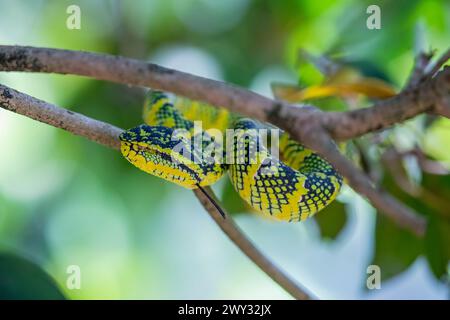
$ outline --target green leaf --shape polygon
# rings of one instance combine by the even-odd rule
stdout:
[[[450,193],[450,175],[439,175],[424,173],[422,185],[424,189],[422,197],[427,201],[432,213],[429,218],[428,226],[425,237],[425,252],[428,262],[433,273],[438,279],[442,279],[447,273],[449,265],[450,257],[450,202],[447,195]]]
[[[450,262],[450,221],[444,219],[440,219],[436,217],[430,217],[429,223],[425,237],[426,256],[431,269],[434,275],[439,279],[444,279],[447,274]]]
[[[242,199],[234,188],[229,179],[226,179],[225,185],[222,192],[221,196],[221,200],[222,204],[226,210],[230,214],[234,214],[250,212],[254,210]]]
[[[394,222],[380,212],[377,212],[377,217],[375,235],[375,250],[372,264],[377,265],[381,268],[381,278],[384,280],[391,278],[404,271],[415,261],[417,257],[423,253],[423,239],[419,238],[411,232],[400,227]],[[382,184],[386,190],[400,201],[421,213],[425,213],[427,209],[420,199],[411,196],[403,191],[397,184],[393,176],[386,172]],[[396,167],[397,173],[399,173],[403,167]]]
[[[416,259],[423,251],[423,241],[410,232],[397,226],[394,222],[378,212],[377,217],[375,237],[375,252],[372,264],[377,265],[381,268],[381,276],[382,280],[388,279],[406,270]]]
[[[0,253],[0,300],[12,299],[25,300],[29,300],[33,299],[40,300],[64,300],[65,298],[55,282],[48,274],[35,264],[25,259],[9,253]]]
[[[424,137],[424,152],[428,155],[434,158],[439,161],[442,161],[448,163],[450,162],[450,149],[442,146],[448,146],[450,143],[450,119],[443,118],[439,118],[432,122],[431,126],[428,128]]]
[[[423,171],[420,191],[414,196],[406,192],[396,184],[392,176],[388,174],[385,175],[383,185],[390,193],[407,205],[427,217],[428,225],[425,237],[421,241],[410,234],[408,236],[404,231],[398,230],[396,236],[390,235],[398,243],[397,266],[388,269],[388,277],[402,271],[413,261],[417,255],[415,249],[421,246],[433,273],[441,281],[447,272],[450,258],[450,210],[450,202],[447,197],[450,191],[450,175],[431,174]],[[386,250],[380,242],[385,241],[383,238],[388,236],[377,226],[377,236],[376,245],[382,247],[375,252]],[[395,167],[396,175],[400,172],[403,167]],[[395,259],[395,252],[392,252],[391,259]],[[394,232],[393,226],[387,228],[392,232]],[[400,243],[403,243],[404,249],[402,249]],[[388,255],[389,251],[383,254]],[[385,226],[381,226],[380,228],[386,228]],[[391,170],[393,165],[391,162]]]
[[[315,219],[319,227],[322,238],[330,240],[335,240],[346,224],[347,221],[346,206],[345,204],[337,200],[333,202],[320,212],[314,216],[314,220]]]

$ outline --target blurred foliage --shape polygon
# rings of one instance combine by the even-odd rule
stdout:
[[[245,213],[251,211],[252,209],[246,202],[242,200],[229,179],[227,179],[221,193],[221,203],[229,214],[234,214]]]
[[[314,217],[318,224],[322,238],[332,240],[336,239],[336,238],[345,226],[347,219],[347,210],[345,204],[338,200],[336,200],[323,210]]]
[[[427,217],[428,223],[425,239],[421,239],[407,231],[403,230],[380,214],[377,217],[375,252],[373,263],[383,267],[383,277],[390,278],[405,270],[421,253],[425,255],[434,274],[438,279],[447,280],[450,255],[448,250],[450,242],[448,228],[450,221],[448,194],[450,186],[450,174],[432,174],[422,171],[421,184],[417,185],[412,182],[405,167],[402,155],[391,150],[388,157],[385,161],[386,172],[382,184],[386,190],[407,205]]]
[[[66,277],[65,269],[68,264],[80,263],[85,281],[82,291],[65,291],[69,298],[130,298],[265,297],[287,297],[271,283],[264,290],[258,271],[249,267],[241,255],[226,253],[216,229],[209,232],[195,204],[189,192],[134,169],[115,152],[64,132],[0,111],[0,147],[3,152],[0,162],[0,248],[26,253],[52,274],[63,289]],[[373,1],[236,0],[228,1],[188,0],[112,1],[75,0],[82,10],[82,30],[66,29],[66,8],[75,1],[10,1],[0,0],[0,7],[9,9],[0,13],[1,44],[20,44],[112,53],[149,60],[168,66],[234,83],[270,96],[270,84],[281,83],[302,89],[309,86],[322,84],[329,76],[320,71],[317,65],[299,57],[299,48],[316,57],[325,57],[354,74],[381,80],[396,90],[404,86],[413,65],[414,30],[418,21],[425,26],[426,48],[435,48],[440,54],[448,46],[450,18],[448,1],[391,0],[377,1],[382,11],[382,30],[366,29],[366,9]],[[381,267],[383,280],[404,272],[419,256],[425,256],[435,277],[443,282],[447,278],[450,242],[448,198],[450,183],[447,171],[450,167],[450,120],[421,116],[401,126],[359,139],[362,155],[350,147],[349,156],[357,162],[365,157],[366,165],[357,163],[388,191],[426,217],[429,226],[424,239],[419,239],[378,214],[374,230],[373,255],[368,259]],[[1,82],[40,98],[124,128],[141,123],[142,90],[73,76],[20,74],[0,74]],[[292,227],[270,225],[270,232],[258,233],[264,221],[255,215],[247,220],[249,210],[226,181],[219,192],[225,207],[252,230],[258,243],[275,246],[273,250],[292,266],[292,274],[305,278],[306,273],[294,273],[315,259],[294,260],[298,252],[296,242],[288,246],[282,240],[292,231],[290,241],[306,241],[311,251],[315,248],[305,232],[311,224]],[[357,195],[345,195],[314,218],[320,231],[320,252],[333,241],[332,251],[352,240],[347,230],[352,231],[350,208],[356,203]],[[325,110],[342,111],[372,104],[373,100],[357,94],[343,97],[331,96],[307,101]],[[10,263],[26,264],[9,255],[0,264],[0,279],[30,280]],[[398,170],[389,170],[391,166],[383,163],[382,157],[391,148],[401,155],[395,157]],[[247,291],[227,285],[234,281],[248,283]],[[417,147],[424,156],[404,156]],[[360,278],[350,274],[344,281],[361,283]],[[302,230],[304,238],[296,238],[296,230]],[[218,269],[227,281],[217,280]],[[432,170],[437,163],[446,170]],[[366,266],[360,266],[360,273],[365,275]],[[327,260],[317,265],[335,264]],[[305,251],[300,253],[306,257],[313,254]],[[371,215],[366,210],[357,215]],[[202,237],[197,244],[197,232]]]
[[[60,300],[65,299],[59,288],[57,286],[55,281],[37,265],[27,260],[9,253],[0,253],[0,299],[28,300],[32,299],[45,300]]]
[[[423,246],[422,241],[408,231],[400,228],[393,222],[378,212],[377,218],[375,240],[375,253],[372,262],[372,264],[380,266],[382,272],[381,274],[382,280],[388,279],[406,270],[416,259],[423,251]]]

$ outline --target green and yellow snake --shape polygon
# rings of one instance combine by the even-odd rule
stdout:
[[[268,126],[230,113],[223,109],[178,97],[173,104],[164,93],[157,91],[150,91],[145,102],[143,113],[145,124],[128,130],[120,135],[122,155],[133,165],[146,172],[190,189],[200,188],[214,184],[218,180],[227,172],[236,191],[256,211],[277,220],[292,221],[301,221],[321,210],[335,199],[341,187],[343,179],[327,161],[314,152],[291,139],[288,134],[279,130],[279,157],[272,155],[260,134],[253,134]],[[194,121],[201,121],[202,130],[196,130]],[[231,128],[232,135],[227,134]],[[212,132],[212,128],[219,129]]]

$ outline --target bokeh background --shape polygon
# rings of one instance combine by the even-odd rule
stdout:
[[[146,174],[129,165],[118,153],[76,136],[0,109],[0,252],[0,281],[7,279],[17,285],[17,292],[31,290],[36,297],[47,289],[38,281],[40,269],[48,273],[66,297],[72,299],[238,299],[242,298],[281,299],[290,297],[242,254],[221,232],[204,211],[191,192]],[[329,54],[379,70],[398,89],[405,83],[413,64],[414,30],[420,25],[429,47],[442,52],[450,43],[450,7],[447,1],[298,1],[229,0],[67,1],[0,1],[0,43],[50,47],[118,54],[150,61],[198,75],[234,83],[271,97],[270,83],[275,82],[298,84],[300,77],[305,84],[317,82],[318,73],[312,66],[298,66],[298,49],[303,48],[314,54]],[[297,224],[275,223],[244,211],[231,193],[226,178],[213,187],[235,215],[236,222],[266,254],[318,297],[329,299],[445,299],[449,296],[447,259],[439,262],[445,271],[436,271],[432,256],[436,247],[443,249],[437,253],[438,261],[450,244],[444,235],[428,246],[386,222],[384,227],[369,204],[347,187],[340,197],[339,212]],[[0,73],[0,82],[39,98],[124,128],[141,123],[142,90],[74,76],[36,74]],[[435,120],[428,130],[419,132],[420,117],[391,131],[396,146],[406,149],[419,141],[426,153],[448,167],[450,159],[450,120]],[[381,290],[366,289],[367,267],[372,263],[380,264],[383,280]],[[371,3],[381,6],[382,30],[368,30],[366,9]],[[67,267],[75,264],[81,268],[82,289],[72,291],[66,287]],[[81,7],[81,30],[68,30],[66,8],[73,3]],[[20,268],[17,257],[24,257],[36,265]],[[439,190],[450,188],[450,179],[445,179]]]

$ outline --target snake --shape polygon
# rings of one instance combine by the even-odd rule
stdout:
[[[305,220],[329,205],[338,195],[343,183],[343,178],[326,159],[296,141],[285,131],[208,104],[182,97],[170,98],[164,91],[150,90],[146,95],[143,111],[144,123],[120,133],[121,154],[132,164],[139,169],[188,189],[200,188],[210,200],[214,200],[203,188],[213,185],[227,173],[236,192],[255,211],[270,219],[292,222]],[[277,145],[280,155],[274,155],[272,144],[268,143],[259,132],[269,128],[271,134],[278,137]],[[200,123],[202,128],[196,128],[196,123]]]

